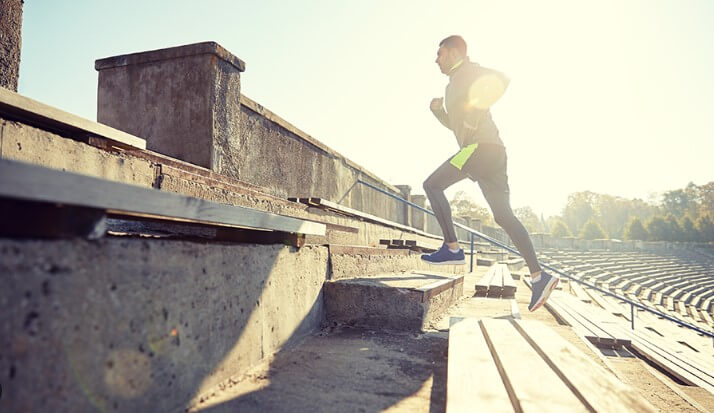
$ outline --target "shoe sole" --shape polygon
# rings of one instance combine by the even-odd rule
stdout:
[[[546,302],[550,295],[557,285],[560,279],[553,277],[549,284],[545,288],[542,297],[537,301],[535,306],[528,311],[533,312],[537,310]]]
[[[442,262],[433,262],[425,260],[421,260],[424,262],[434,265],[463,265],[465,264],[465,260],[444,261]]]

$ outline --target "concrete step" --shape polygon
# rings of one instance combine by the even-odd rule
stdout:
[[[442,314],[463,295],[463,284],[464,276],[439,272],[414,270],[402,273],[387,273],[369,277],[332,280],[324,284],[324,298],[327,320],[332,323],[354,325],[384,329],[418,331],[422,330],[433,320]]]
[[[509,270],[510,271],[518,271],[522,269],[525,265],[525,261],[523,258],[517,257],[515,258],[511,258],[504,260],[500,261],[501,264],[506,264]]]
[[[453,274],[462,274],[468,269],[468,256],[465,265],[454,265],[434,266],[421,260],[421,254],[407,249],[394,249],[341,245],[329,245],[331,270],[330,280],[367,277],[387,273],[397,273],[415,270],[423,270],[430,271],[435,269],[441,272]]]
[[[478,250],[477,254],[479,258],[493,260],[498,262],[499,261],[508,260],[508,254],[506,251],[492,250]]]

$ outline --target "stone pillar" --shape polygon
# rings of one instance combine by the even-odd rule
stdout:
[[[95,68],[99,73],[97,115],[97,121],[146,139],[148,149],[198,165],[229,176],[237,176],[238,165],[233,156],[239,149],[240,107],[240,73],[245,70],[245,63],[213,41],[100,59],[95,62]]]
[[[413,207],[412,207],[407,204],[399,203],[403,206],[403,215],[404,220],[403,224],[408,226],[412,226]],[[399,189],[403,198],[411,202],[411,187],[408,185],[395,185],[395,187]]]
[[[412,214],[412,227],[424,231],[426,230],[425,223],[426,213],[420,210],[413,209]],[[412,202],[422,207],[425,207],[426,195],[412,195]]]
[[[22,22],[23,0],[2,0],[0,3],[0,87],[2,87],[16,92],[18,84],[21,49],[21,28]]]

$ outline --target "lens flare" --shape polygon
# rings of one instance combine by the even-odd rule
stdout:
[[[470,107],[478,109],[487,109],[497,101],[505,92],[505,85],[503,81],[499,76],[492,74],[488,74],[478,78],[471,86],[468,93],[468,100]]]

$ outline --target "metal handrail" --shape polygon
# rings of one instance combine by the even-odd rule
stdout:
[[[651,313],[714,339],[714,332],[707,331],[698,327],[631,300],[625,297],[570,275],[548,264],[538,261],[541,266],[556,273],[561,276],[624,302],[630,304],[631,314],[631,329],[634,329],[634,307]],[[474,235],[490,243],[521,257],[523,256],[515,249],[474,229],[459,223],[453,222],[454,225],[470,233],[471,255],[470,271],[473,271],[474,241]],[[357,183],[361,184],[391,197],[399,201],[433,216],[436,215],[431,211],[363,180],[357,178]]]

